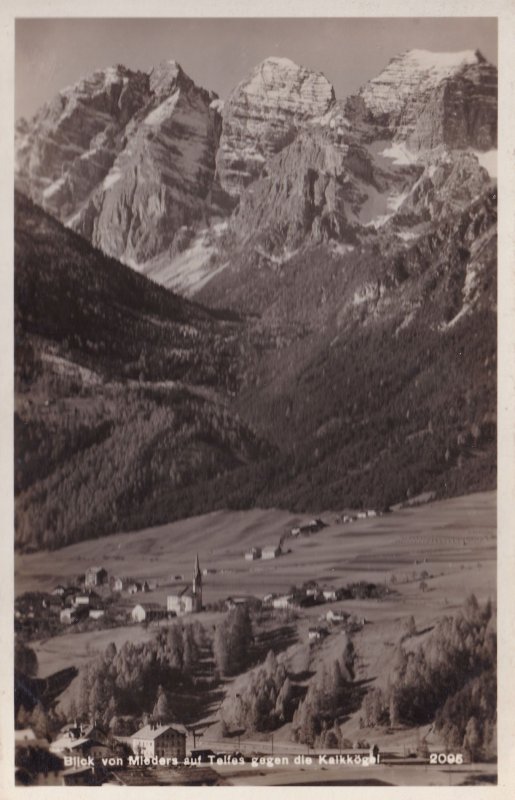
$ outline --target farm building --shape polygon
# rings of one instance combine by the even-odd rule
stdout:
[[[326,613],[326,620],[335,624],[344,622],[348,619],[350,615],[346,612],[342,611],[335,611],[331,609]]]
[[[281,555],[282,551],[280,545],[266,545],[262,550],[262,554],[261,556],[263,560],[273,559]]]
[[[335,601],[338,599],[337,592],[335,589],[324,589],[322,593],[325,601],[329,602],[331,601]]]
[[[324,638],[328,635],[328,631],[324,628],[314,627],[310,627],[308,630],[308,637],[309,641],[315,641]]]
[[[156,603],[139,603],[131,610],[131,619],[135,622],[151,621],[166,618],[168,611],[158,604]]]
[[[71,624],[75,623],[89,615],[88,606],[80,606],[76,607],[67,608],[63,609],[60,613],[60,622],[64,624]]]
[[[108,574],[106,570],[102,567],[98,566],[94,566],[87,569],[85,573],[85,586],[88,587],[99,586],[107,583],[108,579]]]
[[[262,554],[261,548],[257,547],[254,546],[246,552],[245,553],[245,560],[256,560],[261,558],[261,554]]]
[[[132,595],[138,593],[139,593],[143,590],[142,583],[141,583],[137,581],[132,581],[127,588],[128,593]]]
[[[278,609],[282,609],[291,607],[294,603],[293,604],[294,599],[292,594],[288,594],[290,595],[285,595],[277,597],[272,600],[272,606]]]
[[[159,725],[155,723],[151,723],[142,728],[133,735],[131,739],[131,745],[134,755],[140,755],[145,758],[160,757],[164,757],[177,758],[179,762],[184,760],[186,752],[186,734],[181,730],[171,725]]]
[[[133,582],[130,578],[122,577],[117,577],[113,579],[112,587],[113,591],[123,591],[127,589]]]

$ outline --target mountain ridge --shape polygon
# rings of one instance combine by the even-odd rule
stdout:
[[[21,546],[47,546],[223,507],[280,506],[299,512],[354,506],[383,508],[426,490],[442,497],[495,486],[496,365],[496,176],[492,168],[496,141],[496,70],[474,51],[429,60],[420,50],[395,57],[380,75],[343,103],[325,77],[285,59],[268,58],[240,82],[226,102],[197,87],[174,60],[145,75],[124,70],[98,74],[86,100],[79,97],[88,81],[28,125],[18,125],[18,185],[54,214],[82,235],[65,230],[21,197],[17,199],[17,375],[21,411],[17,420],[18,453],[27,452],[18,466],[17,524]],[[119,476],[115,494],[98,486],[90,467],[108,483],[110,445]],[[56,118],[67,135],[49,144],[45,132]],[[66,186],[77,199],[78,211],[58,204]],[[122,464],[122,442],[134,425],[127,470]],[[84,514],[84,496],[100,498],[97,515]],[[416,60],[400,99],[391,89]],[[67,486],[70,518],[49,497],[59,497]],[[62,418],[43,404],[56,392]],[[167,291],[160,283],[194,299],[192,303]],[[85,118],[85,139],[76,119]]]

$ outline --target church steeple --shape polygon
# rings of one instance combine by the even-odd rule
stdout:
[[[193,582],[192,586],[194,599],[193,601],[194,605],[194,609],[197,613],[202,610],[202,575],[200,567],[198,553],[197,553],[195,559],[193,577]]]

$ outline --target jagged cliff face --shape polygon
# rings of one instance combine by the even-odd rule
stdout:
[[[467,207],[493,180],[487,170],[496,141],[497,72],[477,51],[445,54],[414,50],[395,57],[381,73],[345,102],[337,101],[327,78],[283,58],[268,58],[237,86],[225,104],[212,93],[197,87],[175,61],[166,62],[147,75],[118,67],[102,71],[64,91],[29,123],[20,122],[17,132],[17,185],[50,212],[103,250],[169,287],[191,295],[213,282],[230,280],[231,271],[241,272],[241,251],[281,264],[297,249],[329,242],[346,248],[359,246],[378,232],[407,244],[428,231],[427,226]]]
[[[323,75],[299,66],[286,58],[268,58],[254,69],[251,75],[237,86],[224,106],[222,134],[217,159],[217,164],[222,186],[232,195],[238,195],[261,171],[272,155],[284,148],[303,129],[313,120],[325,114],[335,102],[333,87]]]
[[[99,72],[62,93],[29,124],[18,129],[17,164],[17,184],[37,202],[105,252],[135,266],[172,247],[177,232],[185,225],[195,224],[221,210],[213,197],[216,153],[220,129],[220,121],[214,94],[198,88],[185,74],[175,61],[160,65],[148,75],[118,67]]]
[[[375,137],[384,135],[397,141],[404,141],[412,151],[433,148],[442,144],[452,148],[474,147],[480,150],[489,150],[497,145],[497,70],[477,51],[467,51],[456,53],[433,53],[421,50],[412,50],[393,58],[380,75],[368,82],[346,106],[350,119],[357,118],[365,121],[375,128]]]

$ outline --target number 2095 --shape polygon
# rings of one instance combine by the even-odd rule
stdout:
[[[452,753],[430,753],[429,764],[463,764],[463,754],[459,753],[456,754]]]

